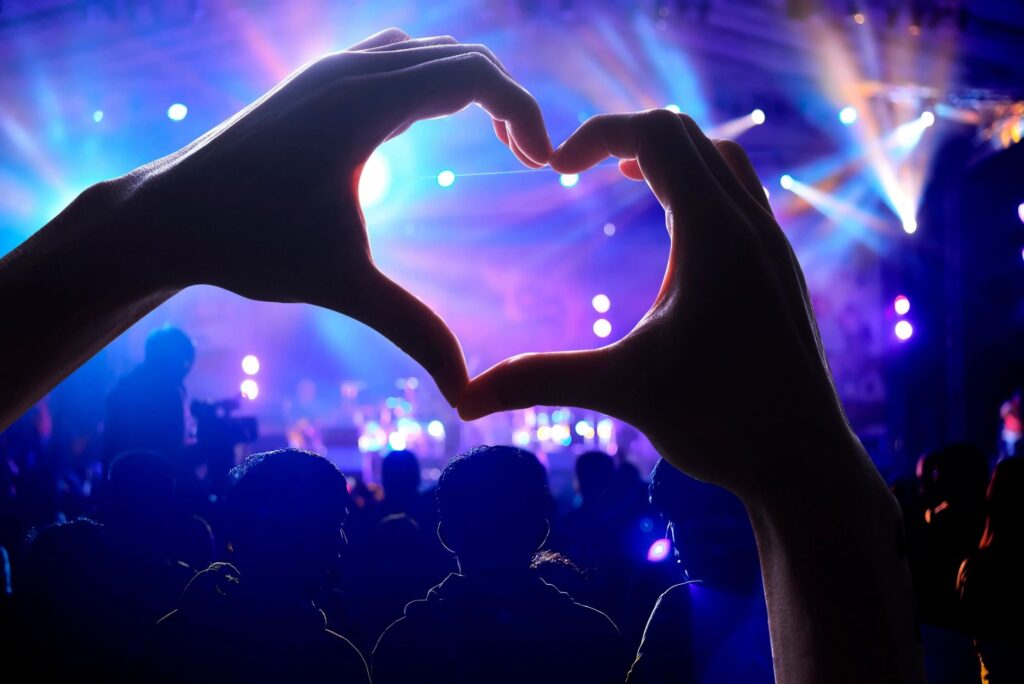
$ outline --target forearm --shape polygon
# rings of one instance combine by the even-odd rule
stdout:
[[[3,352],[0,356],[0,429],[5,428],[37,400],[136,321],[176,292],[177,288],[160,284],[168,254],[146,236],[144,215],[132,214],[131,190],[122,182],[111,182],[89,188],[53,220],[0,261],[0,312],[4,321]]]
[[[789,458],[799,469],[768,479],[760,489],[740,494],[748,508],[758,544],[768,608],[776,677],[780,684],[823,682],[924,682],[915,610],[904,549],[902,521],[898,506],[857,439],[848,434],[823,440],[817,448],[792,443],[781,446],[804,454]]]

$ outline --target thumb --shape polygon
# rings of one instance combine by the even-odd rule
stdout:
[[[536,405],[569,406],[592,409],[611,414],[615,413],[614,376],[616,368],[611,347],[593,350],[534,354],[526,354],[506,359],[472,380],[458,404],[459,415],[465,420],[471,420],[499,411],[524,408]]]
[[[361,298],[366,304],[353,310],[350,305],[344,313],[368,325],[386,337],[421,365],[431,376],[450,405],[455,406],[468,382],[468,374],[461,346],[457,338],[440,316],[426,304],[375,268],[365,291],[368,295]]]

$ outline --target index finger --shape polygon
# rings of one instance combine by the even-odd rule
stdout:
[[[550,162],[553,169],[563,173],[579,173],[610,157],[636,160],[653,192],[667,210],[679,201],[685,205],[689,202],[722,195],[722,189],[714,179],[681,121],[672,111],[656,109],[643,112],[596,116],[589,119],[572,134],[553,154]]]

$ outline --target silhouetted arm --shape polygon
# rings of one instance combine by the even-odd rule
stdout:
[[[576,174],[614,155],[626,177],[646,181],[664,208],[672,246],[662,288],[651,310],[624,339],[598,350],[517,356],[496,366],[471,382],[458,408],[465,419],[535,404],[581,406],[619,417],[643,430],[666,460],[695,477],[724,486],[738,495],[748,510],[757,539],[766,594],[777,681],[783,684],[887,682],[924,682],[909,575],[902,545],[900,509],[849,427],[832,383],[800,266],[782,230],[775,221],[761,184],[741,147],[730,141],[711,142],[688,116],[655,110],[636,114],[596,116],[584,123],[551,157],[554,170]],[[737,420],[734,408],[739,399],[754,409]]]
[[[526,166],[538,167],[547,161],[551,148],[538,105],[483,45],[460,45],[450,37],[416,39],[390,28],[342,52],[331,54],[299,70],[253,104],[178,151],[89,190],[40,231],[0,261],[0,318],[6,326],[0,364],[0,429],[4,428],[55,384],[138,319],[185,286],[210,283],[253,299],[315,304],[358,319],[386,336],[430,372],[448,401],[454,404],[468,380],[460,346],[439,315],[378,270],[372,259],[356,191],[363,164],[377,146],[421,119],[450,115],[476,102],[492,116],[496,134]]]

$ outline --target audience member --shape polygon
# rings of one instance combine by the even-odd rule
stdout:
[[[979,547],[971,552],[961,566],[957,583],[965,624],[972,638],[980,663],[982,684],[998,684],[1024,681],[1024,457],[1010,457],[998,463],[993,473],[987,492],[988,514]]]
[[[373,655],[374,680],[379,684],[406,682],[622,682],[627,662],[620,634],[609,618],[593,608],[583,606],[530,571],[531,558],[548,534],[547,508],[549,496],[546,473],[533,454],[510,447],[478,447],[452,460],[442,473],[437,492],[441,539],[457,558],[460,570],[430,591],[425,599],[408,604],[404,617],[390,626],[380,638]]]
[[[773,683],[774,679],[764,595],[761,582],[756,543],[744,507],[735,496],[718,487],[696,481],[664,461],[659,461],[651,475],[650,500],[668,522],[668,538],[685,574],[686,581],[670,588],[659,598],[651,615],[628,680],[632,684],[681,684],[722,682]]]
[[[253,455],[232,471],[233,484],[228,493],[228,538],[232,551],[231,563],[216,563],[197,575],[187,587],[177,609],[160,621],[153,635],[150,676],[165,681],[249,682],[254,681],[319,681],[368,682],[367,664],[351,642],[327,628],[326,618],[313,602],[344,542],[342,527],[350,505],[345,479],[335,465],[320,455],[292,449]]]

